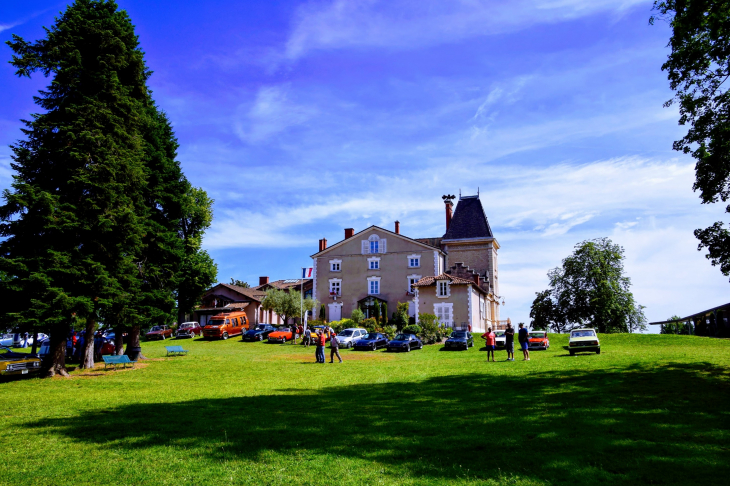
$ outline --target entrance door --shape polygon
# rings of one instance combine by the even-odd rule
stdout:
[[[328,305],[329,309],[329,320],[330,322],[334,321],[338,321],[341,320],[341,316],[342,304],[330,304]]]

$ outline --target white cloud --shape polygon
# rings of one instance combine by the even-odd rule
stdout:
[[[286,45],[286,56],[292,59],[298,58],[313,50],[361,47],[383,47],[405,49],[461,40],[468,38],[524,29],[537,24],[564,21],[601,12],[619,13],[636,4],[645,4],[646,0],[627,0],[623,1],[607,0],[530,0],[493,1],[483,0],[453,0],[446,2],[439,0],[335,0],[330,2],[309,2],[297,11],[294,27]]]
[[[318,111],[314,108],[297,103],[291,99],[291,93],[286,85],[268,86],[259,89],[253,104],[240,106],[235,128],[237,134],[241,140],[250,143],[256,143],[261,142],[289,128],[306,122]]]

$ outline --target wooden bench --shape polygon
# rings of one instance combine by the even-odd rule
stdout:
[[[175,346],[166,346],[167,354],[167,356],[174,355],[178,355],[187,354],[189,350],[185,350],[179,345]]]
[[[131,361],[127,355],[104,355],[102,357],[105,364],[105,370],[111,364],[115,370],[118,365],[122,365],[125,369],[127,364],[131,364],[133,369],[136,361]]]

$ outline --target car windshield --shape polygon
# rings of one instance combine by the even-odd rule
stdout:
[[[364,339],[378,339],[379,337],[379,335],[375,333],[369,333],[364,336]]]
[[[495,331],[494,333],[496,337],[503,337],[505,336],[505,332],[503,331]]]
[[[264,325],[260,325],[255,329],[260,330],[265,330],[266,328],[266,326]]]
[[[532,331],[534,332],[530,332],[530,338],[543,338],[545,337],[545,333],[543,332],[536,332]]]
[[[452,332],[451,337],[452,338],[463,338],[467,337],[467,333],[462,331],[460,332]]]
[[[353,335],[353,331],[349,330],[345,330],[341,332],[339,336],[342,337],[352,336]]]
[[[572,331],[571,334],[571,338],[582,337],[595,337],[595,331],[591,330],[583,330],[579,331]]]
[[[409,335],[405,334],[398,334],[395,338],[395,340],[402,340],[404,341],[409,340]]]
[[[212,319],[209,321],[209,325],[222,325],[223,323],[223,319]]]
[[[161,328],[160,326],[153,326],[150,330],[150,332],[158,331],[162,329]]]

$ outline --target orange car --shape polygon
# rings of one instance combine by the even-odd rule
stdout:
[[[244,331],[248,329],[248,321],[244,312],[231,312],[229,313],[222,313],[211,317],[207,324],[203,330],[203,337],[209,339],[221,339],[225,340],[232,336],[241,335]]]
[[[276,331],[269,334],[268,338],[268,342],[273,343],[285,343],[288,341],[293,339],[293,332],[291,327],[282,327]]]

